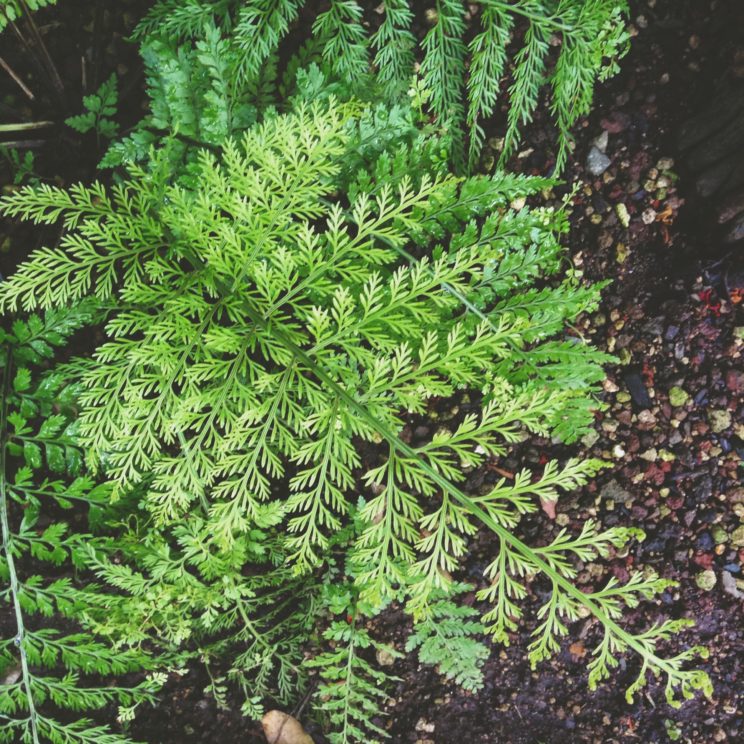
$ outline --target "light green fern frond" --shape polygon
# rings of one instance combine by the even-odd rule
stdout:
[[[578,539],[560,535],[548,546],[529,546],[518,537],[521,519],[597,474],[597,461],[549,461],[541,473],[526,471],[480,495],[463,492],[464,471],[497,459],[528,433],[576,435],[565,421],[584,422],[602,359],[579,339],[568,338],[564,325],[597,300],[573,281],[551,288],[530,287],[540,274],[557,271],[565,216],[553,210],[510,212],[512,200],[549,186],[551,181],[500,174],[462,179],[449,175],[433,156],[440,140],[411,135],[412,119],[372,116],[360,104],[324,100],[299,104],[293,113],[272,116],[237,141],[193,155],[192,182],[183,183],[157,164],[131,171],[130,181],[103,199],[24,189],[1,202],[7,212],[43,219],[62,216],[72,226],[60,255],[42,251],[0,286],[0,306],[59,305],[86,293],[108,298],[107,340],[90,360],[75,363],[82,382],[80,431],[93,461],[122,499],[137,497],[169,546],[185,516],[199,517],[199,542],[219,555],[246,550],[246,535],[267,530],[288,573],[307,575],[326,563],[337,532],[355,524],[350,555],[360,595],[373,608],[404,593],[417,619],[426,620],[439,593],[448,591],[473,535],[484,528],[494,533],[501,547],[486,575],[493,585],[480,596],[493,605],[485,620],[500,641],[517,625],[526,575],[541,575],[553,590],[543,605],[531,655],[535,663],[555,652],[570,623],[589,612],[612,637],[611,649],[630,649],[676,685],[703,685],[703,676],[657,654],[650,641],[619,626],[615,588],[594,597],[576,587],[574,560],[603,553],[632,536],[621,528],[602,532],[590,525]],[[407,442],[406,427],[436,400],[467,391],[480,405],[416,445]],[[206,576],[193,588],[205,618],[217,628],[229,616],[242,629],[253,623],[227,609],[243,591],[236,583],[229,598]],[[666,585],[628,583],[623,603]],[[360,513],[355,508],[359,478],[367,484]],[[379,126],[383,135],[372,148],[365,139]],[[364,175],[349,174],[349,163],[359,164]],[[523,279],[513,278],[517,266],[526,266]],[[398,137],[386,130],[398,120]]]

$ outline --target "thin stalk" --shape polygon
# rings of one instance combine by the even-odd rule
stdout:
[[[0,133],[28,131],[51,127],[55,125],[55,122],[49,121],[40,121],[34,122],[8,124],[0,124]],[[3,62],[0,59],[0,64]]]
[[[0,142],[0,147],[19,150],[40,148],[47,144],[47,140],[41,140],[35,139],[33,140],[17,140]]]
[[[0,58],[0,65],[20,88],[29,99],[33,101],[35,97],[33,93],[14,70],[10,66],[1,56]]]
[[[41,52],[42,58],[52,81],[53,86],[63,104],[64,102],[64,85],[57,69],[40,34],[32,14],[24,0],[19,0],[22,6],[31,32]]]
[[[3,372],[2,401],[0,405],[0,521],[2,528],[2,541],[9,577],[17,630],[15,641],[19,651],[24,688],[25,688],[33,744],[40,744],[37,725],[37,714],[33,699],[30,670],[24,644],[26,633],[20,599],[20,588],[15,567],[8,513],[8,503],[6,491],[6,456],[8,403],[10,395],[12,356],[8,349],[8,357]]]

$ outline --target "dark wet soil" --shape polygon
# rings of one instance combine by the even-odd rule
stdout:
[[[704,664],[714,682],[713,698],[689,701],[679,711],[667,706],[654,683],[630,705],[623,695],[638,669],[632,658],[622,664],[612,680],[593,693],[586,689],[586,663],[596,635],[590,622],[576,626],[559,658],[533,671],[525,659],[528,635],[536,620],[530,615],[508,648],[495,648],[485,668],[486,686],[479,694],[465,693],[411,657],[397,661],[389,671],[399,677],[383,720],[394,744],[540,744],[680,741],[695,744],[744,740],[741,704],[744,649],[742,607],[744,490],[741,479],[744,451],[742,310],[726,287],[726,277],[744,267],[744,247],[724,245],[715,219],[716,203],[698,198],[675,145],[680,122],[706,105],[729,72],[737,50],[744,45],[744,4],[739,0],[646,0],[633,4],[633,46],[620,75],[601,86],[592,116],[579,127],[575,156],[563,177],[569,183],[579,179],[569,240],[573,266],[595,281],[610,279],[600,311],[583,322],[581,332],[620,359],[610,370],[603,397],[608,408],[597,417],[596,432],[578,448],[588,455],[613,461],[615,467],[581,492],[561,499],[554,519],[546,514],[528,524],[529,536],[547,539],[561,527],[575,527],[591,516],[606,524],[641,526],[647,539],[601,565],[584,568],[579,581],[587,585],[648,567],[679,582],[679,587],[627,614],[626,621],[637,628],[667,617],[693,617],[699,624],[665,648],[669,654],[700,642],[711,650]],[[124,41],[122,19],[62,0],[58,9],[40,15],[66,90],[60,105],[74,114],[82,86],[80,56],[92,42],[94,25],[107,30],[109,42],[97,52],[97,72],[88,71],[88,89],[118,66],[125,94],[124,115],[134,121],[139,117],[141,79],[133,48]],[[183,676],[171,675],[158,709],[140,711],[132,735],[146,742],[264,742],[259,727],[218,706],[204,691],[209,679],[200,668]],[[99,153],[95,141],[79,139],[57,127],[37,151],[48,173],[59,173],[66,183],[91,178]],[[61,119],[52,88],[30,102],[1,78],[5,120],[15,111],[25,117]],[[550,164],[552,132],[538,121],[511,166],[520,171],[544,173]],[[393,608],[371,626],[376,637],[401,648],[409,625],[403,613]],[[585,168],[588,151],[603,131],[607,133],[606,153],[612,163],[603,175],[593,177]],[[515,453],[505,468],[535,463],[557,451],[550,443],[537,441]],[[475,584],[493,547],[485,535],[474,546],[463,576]],[[6,225],[0,237],[0,273],[7,273],[22,253],[17,232],[2,253]],[[142,2],[124,3],[125,24],[136,18]],[[39,232],[29,231],[30,248],[40,241]],[[309,723],[317,744],[326,741]],[[59,38],[70,27],[77,33]]]

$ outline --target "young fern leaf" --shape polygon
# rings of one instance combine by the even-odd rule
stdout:
[[[457,585],[451,588],[452,597],[444,596],[431,602],[429,614],[414,625],[413,631],[406,642],[406,652],[418,649],[419,662],[437,666],[439,672],[466,690],[476,692],[483,687],[483,673],[481,667],[490,655],[490,649],[475,638],[485,633],[485,627],[475,619],[479,614],[477,610],[466,605],[458,605],[452,600],[455,596],[471,589],[468,585]]]

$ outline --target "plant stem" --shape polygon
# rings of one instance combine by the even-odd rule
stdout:
[[[479,4],[489,8],[494,8],[509,13],[514,13],[520,15],[528,20],[532,23],[537,23],[547,25],[567,33],[573,32],[574,28],[563,23],[559,19],[557,15],[538,15],[526,8],[522,7],[517,3],[511,2],[505,2],[498,0],[477,0]]]
[[[9,575],[11,593],[13,601],[17,631],[15,642],[19,650],[23,680],[27,701],[33,744],[39,744],[37,721],[37,715],[32,695],[31,676],[24,644],[26,635],[20,599],[19,584],[15,568],[14,557],[11,545],[12,541],[8,516],[8,503],[6,491],[6,465],[7,419],[11,380],[12,355],[9,349],[5,366],[0,407],[0,520],[2,527],[2,542]]]
[[[40,121],[38,122],[33,122],[9,124],[0,124],[0,133],[13,132],[18,132],[46,128],[54,125],[55,123],[51,121]]]
[[[36,98],[33,93],[14,70],[8,64],[4,59],[0,57],[0,67],[2,67],[30,100],[32,101]]]
[[[53,86],[61,102],[65,108],[64,87],[62,80],[56,67],[41,36],[32,14],[24,0],[19,0],[24,11],[28,25],[35,40],[41,52],[43,64],[45,65]]]

